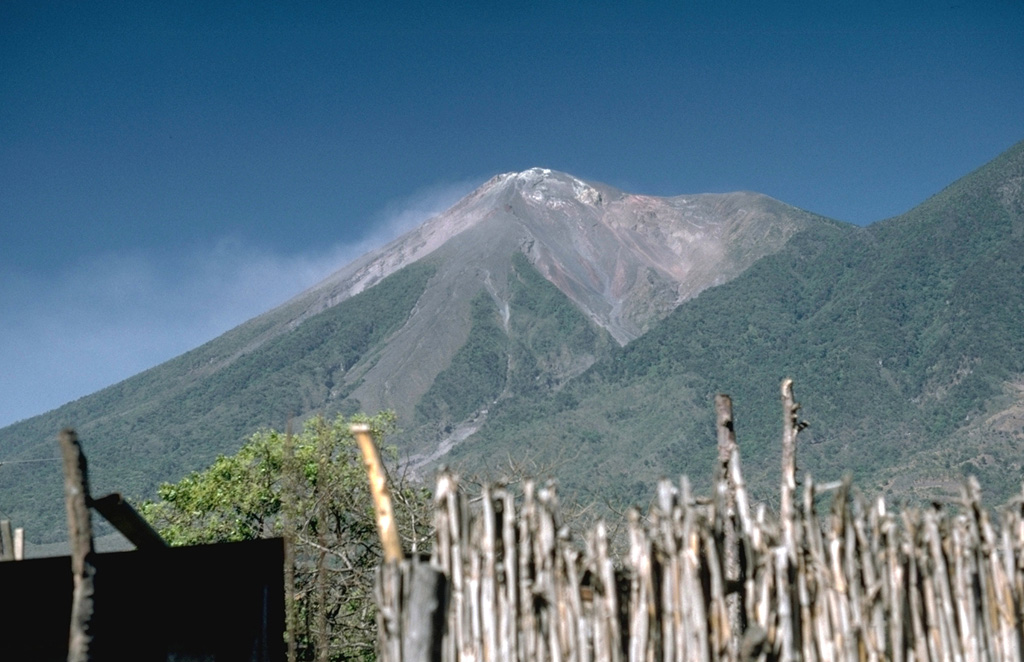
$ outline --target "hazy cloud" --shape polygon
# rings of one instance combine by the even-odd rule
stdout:
[[[178,355],[295,296],[359,256],[390,241],[447,208],[471,190],[480,181],[469,181],[422,189],[407,198],[390,203],[372,218],[372,231],[361,239],[293,255],[274,254],[235,238],[225,238],[215,244],[195,247],[183,255],[123,254],[91,255],[45,277],[4,273],[0,303],[0,427],[39,414],[114,383]]]

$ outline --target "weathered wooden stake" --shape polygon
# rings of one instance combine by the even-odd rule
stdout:
[[[285,544],[284,562],[285,588],[285,618],[287,662],[297,662],[296,640],[296,627],[297,623],[295,589],[295,556],[294,549],[296,537],[295,527],[296,505],[296,467],[293,436],[291,430],[291,420],[288,421],[283,448],[283,463],[282,472],[284,477],[282,507]]]
[[[396,527],[384,470],[371,435],[369,426],[364,424],[355,424],[350,427],[360,449],[368,474],[371,493],[375,506],[378,528],[383,548],[385,562],[396,562],[404,559],[399,537]]]
[[[793,503],[796,486],[795,478],[796,474],[796,438],[799,430],[797,416],[799,405],[794,401],[793,390],[793,380],[787,378],[782,382],[781,389],[783,416],[782,473],[780,509],[780,522],[783,533],[783,542],[790,556],[791,561],[795,560],[794,533],[794,514]]]
[[[441,662],[443,636],[447,614],[448,588],[447,578],[433,567],[417,558],[402,562],[403,583],[404,619],[402,626],[402,662]]]
[[[722,524],[724,576],[727,582],[737,586],[741,579],[736,521],[736,495],[737,487],[731,478],[730,463],[736,455],[737,447],[731,398],[725,394],[718,394],[715,399],[719,466],[716,477],[716,482],[719,491],[725,489],[721,505],[725,511],[715,520]],[[743,621],[744,606],[742,602],[742,591],[737,590],[726,597],[730,636],[727,643],[729,659],[735,659],[739,653],[740,637],[744,625]]]
[[[86,460],[75,432],[66,428],[59,435],[65,481],[65,496],[71,552],[73,579],[73,593],[67,662],[86,662],[91,659],[92,635],[91,628],[94,606],[93,602],[94,592],[95,567],[92,559],[94,552],[91,523],[89,491]]]
[[[728,481],[729,477],[727,468],[733,451],[736,447],[736,439],[734,425],[731,397],[725,394],[720,394],[715,397],[715,404],[717,428],[717,438],[719,470],[716,480],[723,481]]]
[[[15,561],[13,537],[13,532],[10,520],[5,519],[0,521],[0,561]]]
[[[89,499],[90,506],[98,512],[140,550],[165,549],[167,544],[145,519],[118,493],[113,493],[97,499]]]
[[[431,565],[416,558],[405,560],[395,521],[384,470],[371,435],[369,426],[357,424],[350,427],[360,449],[366,467],[385,559],[377,581],[378,603],[381,609],[378,620],[379,632],[379,653],[385,662],[440,662],[447,610],[447,578]]]

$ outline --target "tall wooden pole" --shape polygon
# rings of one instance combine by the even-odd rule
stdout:
[[[730,396],[725,394],[720,394],[715,397],[715,404],[717,427],[717,437],[719,468],[718,480],[728,480],[728,464],[733,451],[736,447],[736,438],[734,429],[732,404]]]
[[[780,653],[782,662],[799,659],[800,651],[798,645],[801,639],[799,613],[793,614],[795,601],[793,587],[789,585],[788,578],[791,568],[797,567],[796,515],[794,504],[796,485],[796,439],[800,428],[797,416],[799,405],[795,402],[793,394],[793,380],[786,378],[781,385],[781,396],[783,416],[782,479],[780,506],[780,521],[784,548],[776,556],[777,590]]]
[[[390,497],[387,486],[385,473],[368,425],[362,424],[353,424],[350,429],[356,440],[362,455],[369,479],[371,495],[374,503],[378,527],[386,563],[400,561],[404,558],[394,516]]]
[[[716,479],[720,507],[725,511],[717,514],[716,521],[721,523],[723,550],[722,554],[724,577],[727,583],[737,586],[741,579],[736,521],[736,485],[732,479],[730,464],[734,458],[738,459],[731,398],[725,394],[718,394],[715,399],[719,466]],[[726,595],[727,610],[729,623],[728,654],[731,659],[736,659],[739,653],[740,637],[745,624],[744,619],[743,591],[739,589]]]
[[[793,388],[793,380],[786,378],[781,385],[781,395],[783,414],[782,465],[782,477],[780,507],[780,522],[783,533],[783,542],[792,560],[795,560],[794,519],[794,496],[796,488],[796,441],[799,428],[797,414],[800,405],[794,401]]]
[[[379,643],[381,659],[391,662],[440,662],[442,658],[442,645],[447,615],[448,581],[442,572],[415,557],[405,561],[393,511],[384,469],[368,425],[355,424],[350,427],[362,454],[367,472],[385,559],[378,580],[378,604],[381,608],[379,624],[381,634]]]
[[[65,482],[65,498],[72,563],[73,581],[73,597],[67,662],[87,662],[91,659],[92,635],[91,628],[93,613],[95,567],[93,563],[94,550],[89,505],[89,491],[86,460],[75,432],[66,428],[59,435]]]

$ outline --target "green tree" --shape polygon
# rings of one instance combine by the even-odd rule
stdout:
[[[269,430],[256,433],[235,455],[219,457],[210,467],[158,488],[159,501],[143,503],[142,513],[172,546],[234,541],[281,535],[290,540],[294,563],[289,609],[290,629],[296,639],[298,659],[337,660],[370,659],[374,657],[375,611],[372,595],[374,571],[382,556],[366,474],[349,428],[353,423],[368,423],[378,441],[394,430],[395,414],[386,412],[373,417],[362,416],[310,419],[298,435]],[[398,478],[392,470],[389,481],[400,531],[408,551],[422,550],[429,537],[429,492],[422,487]],[[396,454],[393,448],[382,448],[382,456],[393,465]]]

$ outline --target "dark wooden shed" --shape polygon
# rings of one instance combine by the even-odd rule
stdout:
[[[283,540],[272,539],[246,542],[102,554],[95,554],[95,609],[92,625],[92,660],[259,661],[285,660],[284,620]],[[63,661],[67,659],[72,589],[71,557],[57,557],[0,564],[0,660]]]

